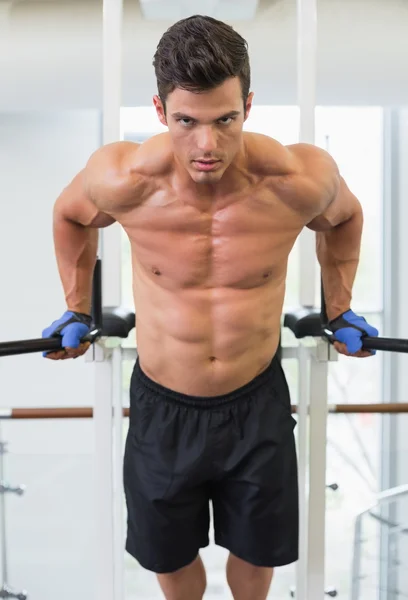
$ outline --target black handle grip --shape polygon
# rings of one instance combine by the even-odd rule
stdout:
[[[362,341],[363,343],[363,349],[370,350],[388,351],[393,352],[408,353],[408,339],[401,339],[381,337],[363,337]]]
[[[64,349],[63,348],[62,343],[62,339],[59,335],[58,337],[31,339],[0,343],[0,357],[5,356],[43,352],[52,352]],[[81,342],[86,342],[88,341],[92,343],[101,335],[99,329],[95,329],[81,339]]]
[[[102,330],[103,324],[102,294],[102,266],[101,259],[97,258],[94,269],[92,287],[92,306],[91,310],[92,322],[96,329]]]

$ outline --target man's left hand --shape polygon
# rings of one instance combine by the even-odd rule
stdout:
[[[376,337],[380,334],[376,328],[368,324],[365,318],[357,315],[352,310],[348,310],[329,322],[325,329],[331,332],[329,339],[339,353],[348,356],[365,358],[373,355],[377,352],[362,349],[363,341],[364,337]]]

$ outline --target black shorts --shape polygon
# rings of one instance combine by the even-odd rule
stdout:
[[[130,386],[130,423],[124,458],[124,482],[128,514],[128,528],[126,549],[144,568],[159,573],[169,573],[188,565],[197,557],[199,549],[209,545],[210,502],[212,501],[215,543],[227,549],[238,557],[256,566],[273,567],[292,563],[298,559],[298,497],[297,464],[289,391],[279,360],[275,357],[267,369],[246,385],[229,394],[215,397],[193,397],[172,391],[154,382],[143,373],[137,361]]]

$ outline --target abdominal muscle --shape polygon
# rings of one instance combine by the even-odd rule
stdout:
[[[272,281],[260,286],[249,289],[215,288],[168,289],[136,269],[134,276],[134,296],[137,313],[136,319],[137,347],[141,367],[147,376],[169,389],[193,396],[206,396],[211,397],[228,393],[246,384],[268,367],[279,346],[281,314],[285,287],[283,278],[278,286]]]

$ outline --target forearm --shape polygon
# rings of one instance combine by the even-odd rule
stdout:
[[[53,224],[54,244],[58,268],[64,292],[67,308],[69,310],[90,314],[92,297],[92,285],[93,273],[97,255],[98,239],[98,229],[84,226],[68,219],[55,210]]]
[[[340,314],[351,308],[352,290],[359,262],[363,224],[363,215],[360,204],[348,220],[328,230],[316,233],[317,255],[321,268],[327,315],[329,320],[334,319]]]

